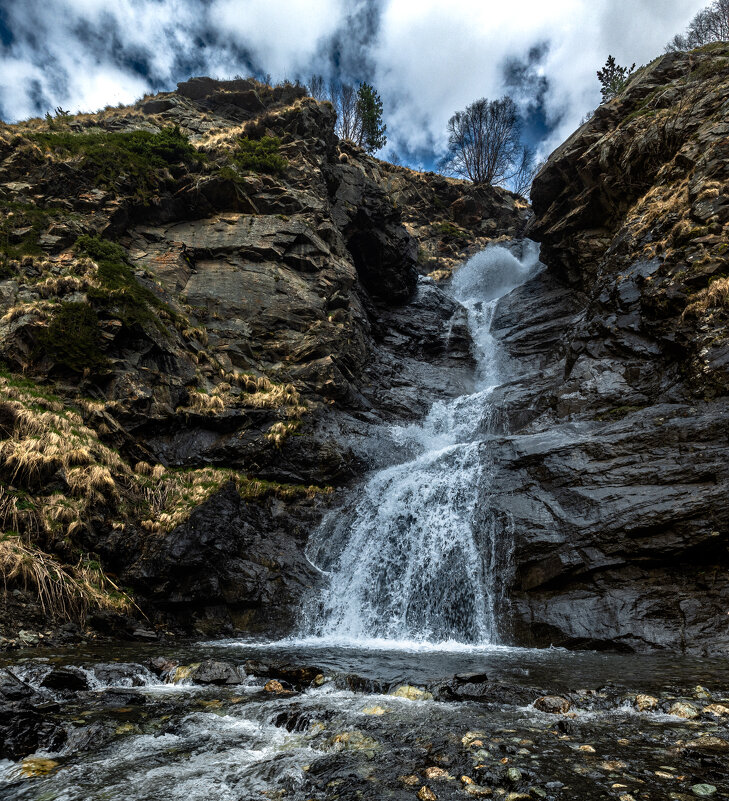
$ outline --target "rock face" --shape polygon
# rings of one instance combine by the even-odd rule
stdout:
[[[546,271],[503,301],[493,324],[508,351],[519,359],[523,373],[500,393],[516,435],[500,442],[499,503],[514,520],[515,584],[512,595],[513,638],[519,642],[587,647],[668,648],[703,653],[725,653],[729,645],[729,577],[729,473],[726,456],[729,439],[729,400],[727,396],[729,233],[727,134],[727,48],[721,45],[689,54],[668,54],[637,73],[623,93],[603,107],[553,154],[535,181],[532,196],[535,215],[529,235],[541,242]]]
[[[22,539],[4,544],[13,559],[23,560],[26,548],[67,577],[66,611],[127,636],[154,636],[127,616],[114,624],[107,613],[137,614],[133,605],[112,588],[124,586],[156,624],[212,634],[245,630],[285,631],[293,625],[298,599],[318,579],[302,549],[334,490],[354,480],[367,466],[366,437],[372,425],[422,414],[435,398],[459,394],[470,380],[470,341],[463,312],[433,281],[490,240],[520,235],[530,214],[525,202],[500,188],[475,191],[466,183],[382,163],[334,136],[334,111],[293,85],[270,87],[251,79],[224,82],[195,77],[172,92],[142,99],[135,107],[64,119],[45,127],[31,123],[0,127],[0,358],[10,371],[0,379],[7,402],[0,404],[0,524],[18,531]],[[6,633],[13,633],[32,607],[21,583],[6,603]],[[107,610],[93,610],[99,598],[100,588]],[[85,588],[79,610],[75,582]]]

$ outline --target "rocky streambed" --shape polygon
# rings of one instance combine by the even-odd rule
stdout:
[[[0,795],[4,799],[302,799],[461,799],[471,797],[515,799],[684,799],[729,797],[729,671],[724,660],[549,650],[418,646],[405,643],[398,648],[358,647],[312,640],[268,644],[235,640],[160,650],[160,646],[20,652],[0,670]]]

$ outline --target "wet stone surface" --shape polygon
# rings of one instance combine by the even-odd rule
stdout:
[[[174,655],[137,647],[114,653],[35,653],[0,668],[0,796],[4,799],[225,799],[284,798],[296,801],[377,798],[410,799],[617,799],[624,801],[729,797],[729,669],[719,660],[500,649],[451,652],[362,650],[292,642],[269,646],[231,642],[179,648]],[[675,714],[690,706],[692,717]]]

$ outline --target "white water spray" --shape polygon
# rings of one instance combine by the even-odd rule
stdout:
[[[326,591],[307,611],[307,633],[335,640],[361,641],[376,638],[422,642],[456,641],[486,644],[498,640],[497,608],[503,595],[502,575],[508,553],[508,523],[490,511],[488,502],[492,462],[486,437],[492,429],[495,411],[489,395],[509,373],[491,331],[491,320],[498,300],[523,283],[539,269],[537,244],[527,242],[521,260],[504,247],[492,247],[471,258],[454,276],[452,294],[467,310],[477,365],[476,392],[451,401],[435,403],[422,423],[392,427],[388,434],[415,455],[411,460],[373,473],[350,508],[329,514],[309,543],[309,559],[330,576]]]

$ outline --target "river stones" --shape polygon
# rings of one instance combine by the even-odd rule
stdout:
[[[707,714],[711,715],[715,717],[724,717],[729,715],[729,706],[717,703],[715,704],[711,704],[706,707],[702,710],[703,714]]]
[[[428,787],[424,785],[420,789],[417,794],[417,798],[421,801],[436,801],[437,796],[433,790]]]
[[[717,792],[717,788],[715,786],[708,784],[696,784],[691,787],[692,792],[697,796],[702,797],[709,797],[713,795]]]
[[[451,775],[443,768],[433,766],[425,769],[424,774],[426,778],[431,781],[452,781],[455,777]]]
[[[647,711],[654,710],[658,705],[658,699],[652,696],[645,694],[639,694],[635,696],[634,706],[640,711]]]
[[[319,686],[324,683],[325,679],[322,669],[316,666],[307,665],[277,664],[269,664],[254,660],[247,660],[244,666],[245,674],[258,677],[262,677],[284,681],[299,689],[303,689],[312,685]]]
[[[717,736],[704,735],[686,744],[686,748],[708,753],[716,753],[729,751],[729,742]]]
[[[543,696],[534,701],[534,707],[539,711],[551,714],[564,714],[568,712],[571,706],[568,699],[558,696]]]
[[[37,777],[47,775],[52,772],[58,767],[59,763],[54,760],[46,758],[25,758],[20,765],[20,772],[25,777]]]
[[[433,700],[433,694],[423,689],[409,685],[401,685],[389,693],[391,696],[416,701]]]
[[[699,711],[697,707],[692,704],[685,702],[675,702],[669,709],[667,713],[684,719],[692,719],[698,717]]]

